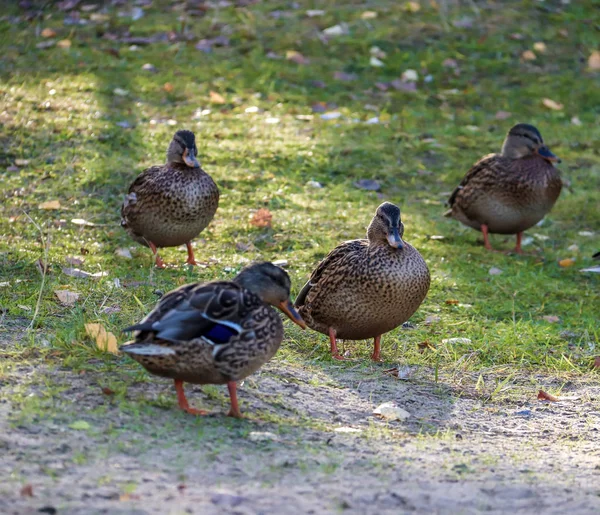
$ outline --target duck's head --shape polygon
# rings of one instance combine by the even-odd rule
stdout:
[[[257,295],[265,302],[279,309],[284,313],[295,323],[304,329],[306,328],[306,324],[293,306],[290,297],[291,281],[287,272],[269,262],[262,262],[248,265],[235,277],[234,281]]]
[[[194,133],[188,130],[180,130],[175,133],[167,151],[167,163],[177,163],[184,164],[192,168],[198,168],[200,165],[196,158],[197,152]]]
[[[512,159],[518,159],[537,154],[549,162],[560,162],[560,160],[556,155],[552,153],[544,143],[541,135],[537,128],[528,124],[521,123],[512,127],[509,131],[502,147],[502,155]]]
[[[404,231],[404,227],[400,215],[400,209],[395,205],[389,202],[385,202],[378,207],[375,215],[370,224],[367,231],[367,236],[370,242],[388,243],[392,248],[402,249],[404,244],[402,238]]]

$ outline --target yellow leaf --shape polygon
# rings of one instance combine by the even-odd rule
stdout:
[[[217,104],[225,104],[226,102],[225,98],[220,94],[216,92],[211,90],[209,94],[211,102]]]
[[[535,50],[541,53],[545,53],[547,48],[544,42],[535,42],[533,46],[534,50]]]
[[[522,53],[522,58],[527,61],[531,61],[536,59],[537,58],[536,54],[532,51],[531,50],[527,50]]]
[[[557,102],[551,99],[545,98],[544,98],[542,102],[544,106],[552,110],[562,110],[564,106],[563,105],[563,104]]]
[[[420,4],[417,2],[413,1],[409,1],[404,4],[404,10],[408,12],[414,13],[418,12],[421,8]]]
[[[571,258],[567,258],[559,261],[559,266],[566,268],[573,266],[575,264],[575,260]]]
[[[168,82],[164,84],[163,89],[165,92],[170,93],[174,90],[174,86],[170,83]]]
[[[71,42],[69,39],[65,39],[57,42],[57,46],[60,48],[66,49],[70,48],[72,43]]]
[[[38,208],[40,209],[47,210],[56,210],[61,209],[60,201],[56,200],[51,200],[53,201],[42,202],[44,203],[39,204]]]
[[[97,347],[102,350],[115,354],[119,353],[117,344],[117,340],[114,334],[110,332],[107,332],[103,325],[98,323],[89,323],[84,325],[87,335],[95,339]]]
[[[361,14],[361,18],[365,20],[369,19],[373,19],[377,18],[378,14],[377,12],[373,11],[365,11]]]
[[[46,28],[42,30],[41,35],[42,37],[46,38],[50,38],[55,37],[57,33],[53,29],[47,28]]]
[[[596,71],[600,70],[600,51],[596,50],[590,54],[590,55],[588,59],[588,68],[591,70]]]

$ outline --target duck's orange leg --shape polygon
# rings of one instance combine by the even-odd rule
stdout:
[[[176,391],[177,395],[178,403],[181,408],[188,413],[195,415],[207,415],[208,413],[207,411],[195,409],[190,407],[186,398],[183,386],[183,381],[175,379],[174,384]]]
[[[381,335],[379,335],[374,338],[374,349],[373,353],[371,356],[372,360],[377,362],[382,361],[380,355],[381,350],[380,343],[381,339]]]
[[[488,226],[485,224],[481,224],[481,230],[483,234],[484,240],[484,245],[487,250],[494,250],[491,245],[490,241],[489,240]]]
[[[162,259],[158,253],[158,250],[155,244],[149,241],[148,240],[148,244],[155,257],[155,266],[158,268],[163,269],[166,267]]]
[[[228,413],[228,416],[236,418],[243,418],[241,412],[239,408],[237,397],[237,389],[235,381],[231,381],[227,383],[230,396],[231,407]]]
[[[195,259],[194,252],[192,247],[191,242],[187,242],[186,245],[188,254],[188,258],[187,259],[186,264],[194,265],[198,265],[198,263]]]
[[[521,245],[522,240],[523,232],[519,232],[516,236],[516,245],[514,249],[514,252],[518,254],[523,254],[523,251]]]
[[[334,329],[330,327],[329,329],[330,347],[332,358],[337,360],[341,360],[342,361],[347,359],[343,357],[343,356],[339,354],[337,347],[337,338],[335,329]]]

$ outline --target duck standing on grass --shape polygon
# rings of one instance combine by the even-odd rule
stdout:
[[[231,281],[216,281],[203,284],[188,284],[173,290],[160,299],[155,309],[139,323],[123,331],[136,331],[135,341],[124,344],[119,349],[137,361],[152,374],[174,379],[179,406],[190,414],[206,414],[206,412],[189,407],[183,388],[183,382],[198,384],[227,384],[231,401],[229,416],[241,418],[236,395],[236,382],[255,372],[275,354],[281,343],[284,333],[282,321],[271,305],[278,308],[303,329],[307,326],[294,308],[289,298],[291,283],[287,272],[268,261],[247,266]]]
[[[409,319],[426,297],[430,284],[430,276],[428,267],[418,251],[403,240],[404,228],[400,218],[400,209],[392,203],[386,202],[380,205],[368,228],[367,239],[347,241],[332,250],[316,268],[296,299],[296,307],[309,327],[330,337],[331,353],[334,359],[344,359],[337,350],[337,338],[355,340],[374,338],[374,351],[371,357],[374,361],[379,361],[381,335],[397,327]]]
[[[505,140],[500,154],[489,154],[481,159],[471,168],[451,195],[448,202],[450,208],[444,215],[454,218],[466,225],[483,232],[485,249],[493,250],[489,240],[488,233],[516,234],[515,253],[522,253],[521,243],[523,232],[538,223],[552,209],[562,189],[562,183],[559,173],[552,163],[561,161],[548,148],[544,143],[540,133],[534,126],[520,123],[512,127]]]
[[[165,165],[151,167],[143,171],[130,186],[121,210],[121,225],[135,241],[150,248],[155,256],[155,263],[158,268],[165,268],[164,263],[158,253],[158,247],[172,247],[186,244],[188,252],[187,264],[197,264],[191,244],[191,240],[204,230],[213,218],[217,209],[219,200],[219,190],[212,178],[200,166],[197,160],[197,151],[194,134],[187,130],[179,130],[175,134],[167,150],[167,161]]]

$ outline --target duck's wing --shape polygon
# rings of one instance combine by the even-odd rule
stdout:
[[[499,167],[504,166],[500,154],[489,154],[478,161],[473,165],[463,178],[457,187],[452,192],[447,202],[447,205],[452,208],[456,202],[460,192],[471,187],[481,176],[490,173],[495,174],[495,172]],[[446,211],[445,216],[450,216],[451,212],[451,209],[447,212]]]
[[[365,240],[353,240],[344,242],[335,248],[319,263],[298,295],[295,302],[295,306],[299,308],[307,303],[308,296],[314,292],[317,287],[332,274],[337,274],[346,273],[343,271],[349,267],[348,260],[358,251],[364,249],[365,244]]]
[[[242,323],[250,311],[262,302],[257,296],[233,282],[219,281],[202,285],[194,284],[183,286],[171,292],[161,299],[154,310],[138,324],[128,327],[123,331],[138,331],[135,341],[164,341],[173,343],[190,341],[201,338],[213,344],[226,344],[233,336],[241,334],[243,330]]]

